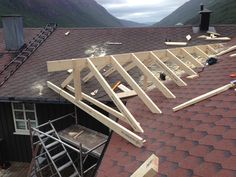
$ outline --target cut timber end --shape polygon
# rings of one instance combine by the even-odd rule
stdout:
[[[156,155],[152,154],[137,170],[129,177],[153,177],[157,175],[159,164],[159,159]]]

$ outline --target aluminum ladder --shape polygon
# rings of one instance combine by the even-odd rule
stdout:
[[[59,177],[63,177],[62,176],[63,171],[69,167],[72,167],[74,171],[69,177],[80,177],[80,175],[77,169],[68,152],[61,140],[57,132],[51,122],[49,122],[49,124],[51,128],[52,129],[45,133],[44,133],[40,131],[37,131],[36,134],[38,137],[40,142],[49,158],[53,165]],[[65,163],[64,164],[64,160],[62,165],[57,164],[56,161],[61,158],[65,158],[67,159]],[[52,154],[51,151],[57,147],[60,146],[61,148],[60,152],[55,153],[57,154]]]

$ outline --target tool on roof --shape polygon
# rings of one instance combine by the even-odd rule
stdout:
[[[68,36],[70,33],[70,31],[67,31],[65,34],[65,36]]]
[[[199,102],[211,97],[212,97],[229,89],[235,87],[236,83],[236,80],[235,80],[233,81],[232,81],[228,84],[225,85],[221,87],[204,94],[190,100],[173,108],[173,111],[177,111],[184,108],[192,105]]]
[[[121,83],[121,81],[118,81],[113,85],[112,90],[114,91]]]

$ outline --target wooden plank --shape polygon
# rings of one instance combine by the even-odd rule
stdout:
[[[186,46],[187,44],[187,42],[165,42],[166,45],[171,46]]]
[[[114,121],[108,117],[104,115],[95,109],[94,109],[81,101],[76,102],[75,99],[75,97],[65,91],[52,83],[48,81],[47,82],[47,86],[66,99],[93,117],[97,120],[102,123],[109,128],[128,141],[134,145],[138,147],[142,147],[145,141],[145,140],[132,132],[126,128]]]
[[[102,109],[116,117],[121,120],[127,123],[129,123],[124,115],[114,109],[113,109],[105,104],[91,97],[86,94],[82,93],[82,98],[92,103]]]
[[[125,116],[119,112],[114,109],[113,109],[105,104],[97,100],[82,92],[82,98],[85,100],[90,101],[88,102],[92,103],[98,107],[102,109],[116,117],[125,122],[128,123]],[[72,92],[75,92],[75,90],[72,86],[68,85],[67,86],[66,88]]]
[[[76,101],[81,100],[82,98],[81,92],[82,94],[81,86],[80,71],[81,66],[79,62],[80,61],[73,60],[73,76],[75,92],[75,97]]]
[[[173,62],[175,62],[180,68],[181,69],[185,71],[188,75],[196,75],[198,74],[194,71],[184,63],[176,56],[169,50],[167,48],[166,53],[167,51],[167,56],[171,58]]]
[[[120,74],[127,82],[132,88],[132,89],[136,91],[136,92],[140,98],[150,110],[154,113],[161,113],[161,111],[155,104],[146,94],[133,79],[125,70],[111,54],[111,60],[112,64]]]
[[[129,177],[152,177],[157,176],[157,174],[159,166],[159,159],[156,155],[152,154],[137,170]]]
[[[177,111],[184,108],[192,105],[206,99],[216,95],[225,91],[234,86],[235,86],[235,85],[231,83],[229,84],[228,84],[217,89],[211,91],[207,93],[192,99],[188,101],[173,108],[173,111]]]
[[[134,90],[132,90],[128,91],[115,94],[120,98],[126,98],[134,96],[138,95],[137,94]]]
[[[172,71],[165,63],[161,61],[161,59],[151,51],[150,54],[150,56],[158,66],[160,66],[169,77],[179,86],[186,86],[187,84],[179,77],[175,74],[176,73]]]
[[[204,51],[199,48],[200,47],[195,46],[194,49],[194,51],[195,53],[203,58],[207,59],[209,57]]]
[[[62,82],[61,87],[64,88],[73,80],[73,72]]]
[[[183,54],[185,59],[186,59],[190,62],[196,67],[204,67],[204,65],[191,55],[186,49],[182,48],[180,49],[182,53]]]
[[[107,77],[111,74],[117,70],[113,67],[111,68],[104,73],[104,76]],[[125,66],[124,67],[125,70],[128,71],[135,67],[135,64],[132,62],[130,63]]]
[[[81,66],[81,70],[86,67],[87,58],[75,58],[71,59],[63,60],[49,61],[47,62],[47,66],[48,72],[62,71],[70,69],[74,68],[73,67],[73,63],[72,61],[74,60],[79,62]],[[107,56],[103,56],[105,57],[101,57],[93,58],[91,59],[96,66],[98,67],[105,64],[110,63],[110,58]]]
[[[236,50],[236,45],[232,46],[227,49],[222,51],[215,55],[220,56],[221,56],[228,53],[233,51]]]
[[[121,83],[118,87],[119,89],[125,92],[132,91],[124,85],[122,84]]]
[[[145,75],[150,79],[148,80],[151,80],[160,91],[168,98],[175,98],[175,94],[174,96],[173,94],[161,81],[157,78],[156,77],[142,62],[138,59],[134,53],[132,53],[132,55],[134,60],[133,61],[136,65],[144,74]]]
[[[228,37],[218,37],[214,38],[210,37],[206,37],[206,40],[211,41],[228,41],[232,39]]]
[[[140,125],[135,119],[129,111],[124,105],[122,102],[116,94],[110,87],[109,85],[96,68],[94,64],[92,63],[90,59],[87,59],[89,69],[91,70],[98,81],[106,92],[117,107],[121,112],[122,113],[124,114],[132,128],[136,131],[139,132],[143,132],[143,130]]]

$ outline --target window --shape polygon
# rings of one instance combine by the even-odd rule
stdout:
[[[12,103],[12,108],[13,116],[15,127],[15,133],[18,134],[29,134],[28,127],[28,119],[30,119],[31,125],[32,127],[36,127],[37,125],[37,120],[35,104],[31,103]]]

